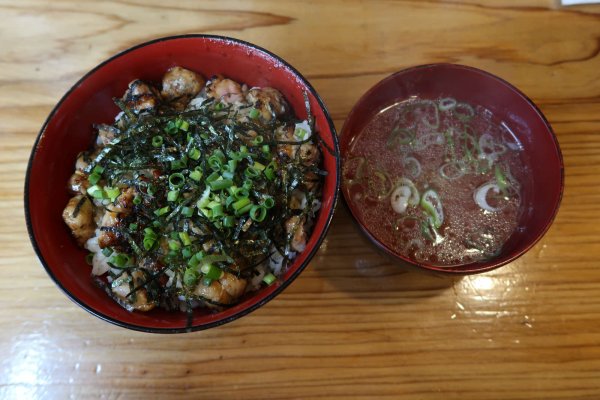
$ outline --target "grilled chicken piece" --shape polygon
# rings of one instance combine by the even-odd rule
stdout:
[[[100,248],[104,248],[113,246],[118,245],[122,238],[117,234],[109,230],[100,230],[98,237],[98,244]],[[106,211],[103,216],[100,225],[101,228],[106,228],[115,227],[120,224],[120,219],[119,214],[111,211]]]
[[[294,159],[298,150],[299,146],[290,142],[297,141],[294,137],[294,126],[280,126],[275,132],[275,136],[278,141],[287,142],[291,143],[279,144],[277,146],[277,151],[281,157],[287,157],[290,159]]]
[[[305,143],[300,146],[299,152],[300,159],[303,165],[308,166],[314,165],[318,161],[319,157],[319,151],[316,145],[311,143]]]
[[[205,82],[204,78],[195,72],[177,66],[168,70],[166,74],[163,77],[161,94],[164,100],[171,102],[173,106],[178,109],[184,109],[191,99],[197,95],[204,86]]]
[[[65,208],[62,215],[63,219],[80,246],[83,246],[87,240],[93,236],[96,228],[94,221],[94,207],[91,201],[84,195],[77,195],[70,199]]]
[[[307,236],[305,229],[305,217],[293,216],[286,221],[285,225],[286,231],[291,237],[291,246],[293,250],[300,252],[304,251],[306,247]]]
[[[146,289],[144,288],[136,290],[131,296],[128,296],[134,288],[144,285],[147,279],[143,271],[139,270],[135,270],[129,275],[126,271],[116,279],[121,279],[122,283],[112,289],[113,293],[123,302],[131,306],[136,310],[144,312],[149,311],[156,307],[156,302],[151,300]]]
[[[129,83],[129,87],[123,96],[123,100],[127,107],[138,113],[146,111],[150,111],[156,108],[159,102],[159,97],[160,95],[157,90],[148,84],[138,79]]]
[[[208,97],[217,99],[224,103],[232,104],[243,100],[243,96],[242,87],[236,82],[232,80],[223,78],[222,76],[215,76],[208,82],[206,89],[206,93]]]
[[[249,102],[252,103],[254,108],[260,111],[260,116],[266,121],[270,121],[274,116],[278,116],[284,114],[288,107],[283,95],[276,89],[269,87],[262,88],[254,88],[250,89],[246,97]]]
[[[88,187],[90,186],[87,175],[82,172],[78,170],[69,178],[68,184],[68,188],[70,193],[74,195],[81,194],[85,195]]]
[[[110,143],[113,139],[114,140],[119,131],[115,127],[105,124],[101,124],[96,126],[98,133],[96,143],[98,146],[103,147]]]
[[[212,282],[211,285],[207,286],[200,282],[195,289],[195,294],[210,301],[221,304],[230,304],[236,301],[244,292],[246,288],[247,281],[227,272],[223,272],[221,278]]]

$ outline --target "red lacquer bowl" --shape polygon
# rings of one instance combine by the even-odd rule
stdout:
[[[25,184],[25,209],[29,234],[36,253],[52,279],[75,302],[94,315],[119,326],[142,331],[162,333],[175,333],[205,329],[226,323],[249,313],[275,297],[299,275],[317,251],[328,230],[336,203],[339,183],[339,153],[336,132],[325,106],[314,89],[301,74],[281,58],[255,45],[231,38],[203,35],[187,35],[159,39],[134,47],[107,60],[88,73],[71,88],[50,114],[41,130],[31,154]],[[111,99],[122,96],[129,82],[137,78],[158,83],[167,69],[176,65],[195,70],[208,77],[218,73],[251,86],[270,86],[280,90],[300,118],[306,118],[304,92],[308,97],[318,132],[322,138],[323,167],[328,173],[324,180],[322,206],[306,249],[298,256],[279,282],[256,292],[231,308],[215,314],[203,309],[196,309],[190,322],[184,312],[172,313],[157,309],[147,313],[129,312],[119,306],[91,281],[91,268],[85,263],[86,251],[78,247],[61,219],[61,213],[69,198],[65,185],[73,170],[77,154],[89,147],[94,137],[93,124],[112,122],[119,111]]]
[[[491,74],[471,67],[449,64],[431,64],[412,68],[395,73],[375,85],[355,105],[345,122],[340,139],[340,146],[343,162],[354,139],[377,113],[389,106],[412,96],[431,99],[451,97],[470,104],[482,106],[493,112],[494,116],[507,124],[516,135],[524,148],[524,155],[528,158],[532,176],[532,186],[523,188],[524,211],[518,224],[522,228],[515,231],[504,245],[499,255],[491,260],[449,267],[441,267],[418,262],[400,254],[387,245],[385,237],[375,237],[370,226],[362,220],[354,202],[350,198],[348,188],[342,179],[342,190],[346,203],[361,229],[378,247],[402,263],[424,269],[441,272],[463,274],[484,272],[504,265],[518,258],[530,249],[548,230],[558,210],[564,186],[563,161],[558,142],[549,123],[533,102],[511,84]]]

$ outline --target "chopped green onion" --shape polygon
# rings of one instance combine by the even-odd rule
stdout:
[[[152,184],[149,184],[147,187],[147,191],[148,195],[153,196],[156,192],[158,190],[156,186]]]
[[[179,237],[184,245],[187,246],[191,245],[191,240],[188,233],[186,232],[179,232]]]
[[[133,200],[133,204],[138,205],[142,203],[142,199],[141,196],[136,196]]]
[[[144,237],[143,241],[143,245],[146,250],[149,250],[153,248],[157,241],[158,237],[156,233],[150,228],[145,228],[144,231],[145,236]]]
[[[130,263],[130,257],[127,255],[122,253],[118,253],[111,258],[111,262],[116,266],[121,268],[126,266],[126,265]]]
[[[272,208],[275,204],[275,200],[271,197],[266,197],[264,200],[264,207],[268,209]]]
[[[199,274],[198,273],[194,267],[190,267],[185,270],[183,278],[184,285],[189,286],[193,286],[197,283],[199,278]]]
[[[213,281],[213,280],[207,277],[204,277],[202,281],[203,285],[206,286],[211,286],[211,285]]]
[[[129,226],[129,231],[133,232],[137,231],[138,227],[138,224],[134,223],[130,223]]]
[[[94,198],[99,199],[101,199],[106,198],[106,194],[102,188],[96,185],[93,185],[87,189],[87,193]]]
[[[233,202],[237,200],[236,199],[235,196],[231,195],[227,197],[225,201],[225,205],[226,207],[230,207]]]
[[[181,245],[179,241],[175,240],[170,240],[168,241],[169,249],[175,251],[176,251],[181,249]]]
[[[218,198],[214,199],[216,200],[209,201],[209,204],[208,202],[207,207],[211,208],[221,204]]]
[[[223,210],[223,206],[219,203],[213,205],[209,205],[209,207],[212,212],[212,218],[215,219],[224,215]]]
[[[267,212],[267,211],[266,207],[257,205],[255,205],[251,207],[249,214],[253,221],[261,222],[265,219]]]
[[[248,114],[249,118],[253,119],[257,119],[260,115],[260,111],[258,109],[254,108],[252,108]]]
[[[304,140],[308,132],[304,129],[299,127],[296,127],[294,133],[295,136],[301,140]]]
[[[184,120],[179,120],[181,121],[179,125],[179,129],[183,131],[187,132],[189,128],[189,124],[188,122]]]
[[[112,255],[113,251],[113,249],[109,247],[107,247],[102,249],[102,254],[106,257],[108,257]]]
[[[223,274],[222,270],[216,266],[210,263],[206,264],[203,264],[200,270],[205,276],[206,277],[213,280],[216,280],[221,278]]]
[[[154,211],[154,214],[159,217],[169,212],[170,210],[169,206],[164,206],[166,207],[163,207]]]
[[[182,251],[182,257],[188,259],[186,258],[190,258],[192,255],[191,249],[189,247],[185,247]]]
[[[263,282],[268,285],[270,285],[275,282],[277,278],[276,277],[274,274],[270,273],[267,273],[263,278]]]
[[[96,185],[101,179],[102,178],[100,173],[94,172],[93,173],[89,175],[88,180],[91,185]]]
[[[223,218],[222,222],[224,227],[230,228],[235,226],[235,217],[228,215],[227,215]]]
[[[187,265],[190,267],[194,268],[198,266],[200,264],[200,260],[197,257],[193,256],[190,258],[189,259]]]
[[[120,194],[121,193],[119,188],[106,187],[105,190],[106,194],[110,199],[113,203]]]
[[[496,164],[495,169],[495,177],[498,184],[498,186],[502,192],[505,197],[507,193],[506,189],[509,185],[509,184],[500,166]]]
[[[202,176],[202,172],[198,170],[193,170],[189,175],[190,179],[194,180],[194,181],[198,182],[201,180]]]
[[[191,148],[188,154],[191,159],[196,160],[200,159],[201,155],[201,151],[197,148]]]
[[[157,135],[152,138],[152,146],[157,148],[162,146],[163,144],[163,137],[159,135]]]
[[[255,162],[252,167],[258,171],[262,171],[266,168],[263,164],[259,162]]]
[[[87,254],[85,260],[88,265],[93,265],[93,258],[95,254],[91,252]]]
[[[193,216],[194,211],[193,208],[189,207],[182,207],[181,211],[181,215],[188,218]]]
[[[240,152],[229,152],[228,154],[229,158],[233,160],[238,161],[242,160],[244,157],[244,155]]]
[[[262,152],[267,154],[270,153],[270,146],[268,144],[264,144],[262,147]]]
[[[238,200],[249,196],[249,190],[245,188],[241,187],[243,188],[238,188],[236,192],[235,192],[233,196]]]
[[[221,176],[217,173],[219,172],[213,172],[206,178],[206,182],[209,183],[210,183],[218,179]]]
[[[250,204],[251,204],[251,202],[249,198],[245,197],[243,198],[242,198],[232,204],[232,208],[236,211],[237,211],[246,206]]]
[[[183,174],[181,173],[174,173],[169,176],[169,184],[172,189],[178,189],[182,187],[185,183],[185,178]]]
[[[275,178],[275,174],[274,170],[272,166],[268,166],[263,172],[267,179],[271,181]]]
[[[204,208],[199,208],[198,211],[199,215],[205,216],[207,218],[212,219],[212,211],[208,209]]]
[[[169,121],[164,129],[166,133],[171,134],[177,133],[178,128],[175,121],[171,120],[172,121]]]
[[[208,159],[208,164],[210,168],[214,171],[219,171],[221,170],[223,166],[223,162],[220,158],[213,154]]]
[[[214,106],[214,108],[216,111],[220,111],[226,106],[223,103],[220,102],[218,103]]]
[[[187,167],[187,157],[185,156],[178,160],[171,161],[171,168],[172,170],[176,170],[183,169]]]
[[[422,208],[432,217],[434,227],[439,228],[442,224],[444,220],[444,216],[441,199],[435,190],[429,189],[423,193],[420,203]]]
[[[237,168],[238,160],[233,159],[229,159],[227,163],[227,170],[232,173],[235,172],[236,168]]]
[[[97,165],[92,169],[92,173],[102,174],[103,173],[105,169],[102,166],[98,165]]]
[[[151,239],[147,237],[143,239],[143,245],[146,250],[149,250],[153,248],[156,243],[156,240]]]
[[[144,229],[144,233],[145,235],[153,238],[156,239],[157,237],[157,236],[153,229],[148,227]]]
[[[263,143],[264,139],[263,136],[259,135],[257,135],[252,141],[251,143],[254,145],[258,145],[262,143]]]
[[[249,204],[237,210],[236,211],[236,215],[242,215],[250,211],[253,205],[251,204]]]
[[[179,195],[179,191],[177,190],[172,190],[168,192],[167,197],[167,201],[171,202],[175,202],[177,199]]]
[[[229,179],[218,179],[220,180],[215,180],[209,183],[210,186],[212,190],[220,190],[225,189],[233,185],[233,181]]]
[[[244,174],[245,176],[249,178],[255,178],[260,175],[260,173],[256,168],[252,166],[249,166],[245,169]]]
[[[176,251],[170,250],[165,257],[165,262],[170,263],[176,262],[177,258],[178,258],[178,254]]]

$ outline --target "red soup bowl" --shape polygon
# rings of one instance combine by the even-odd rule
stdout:
[[[557,140],[548,121],[530,99],[509,83],[487,72],[470,67],[450,64],[432,64],[407,69],[393,74],[378,83],[362,96],[345,121],[340,138],[343,170],[341,186],[345,201],[360,228],[373,243],[401,264],[443,273],[466,274],[488,271],[511,262],[525,253],[546,233],[553,221],[559,207],[564,185],[562,156]],[[495,120],[501,122],[521,144],[521,157],[530,168],[531,182],[521,188],[521,211],[517,219],[517,226],[499,251],[492,257],[483,261],[459,263],[444,266],[428,261],[418,261],[400,252],[402,244],[393,244],[399,237],[392,227],[383,229],[382,225],[365,216],[368,205],[361,203],[361,195],[356,193],[356,181],[346,177],[346,170],[351,169],[350,162],[354,146],[362,146],[360,140],[385,141],[385,132],[392,132],[391,125],[372,130],[364,129],[379,113],[400,102],[417,98],[432,100],[448,98],[490,110]],[[400,157],[400,153],[384,153],[377,154],[365,162],[373,165],[390,162],[385,157]],[[396,216],[388,199],[390,220]],[[374,176],[365,176],[371,181]],[[360,135],[368,135],[359,140]]]
[[[34,249],[50,277],[68,297],[93,315],[119,326],[141,331],[160,333],[176,333],[207,329],[235,320],[255,310],[282,292],[305,268],[320,246],[330,225],[337,198],[340,171],[338,143],[334,126],[326,108],[316,91],[302,75],[284,60],[264,49],[249,43],[225,37],[202,35],[186,35],[159,39],[136,46],[105,61],[81,78],[64,96],[50,114],[40,132],[31,154],[25,184],[25,207],[28,230]],[[87,252],[77,245],[61,218],[61,213],[69,198],[66,188],[66,182],[72,173],[78,152],[88,149],[94,137],[93,125],[99,123],[112,123],[119,111],[112,99],[123,95],[129,82],[137,78],[150,82],[160,82],[162,75],[171,67],[176,65],[197,71],[207,77],[220,74],[250,86],[273,87],[281,91],[298,117],[303,119],[307,117],[305,102],[307,96],[321,142],[323,160],[321,168],[328,172],[323,181],[322,204],[305,250],[299,254],[277,282],[245,296],[236,305],[218,312],[213,312],[197,307],[191,316],[183,312],[168,312],[158,308],[148,312],[129,312],[115,302],[92,281],[90,268],[85,261]]]

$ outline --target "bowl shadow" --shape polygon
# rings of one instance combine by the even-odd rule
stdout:
[[[393,259],[370,242],[353,220],[349,211],[344,203],[340,202],[337,207],[330,230],[326,239],[317,255],[312,269],[336,288],[345,292],[355,298],[376,303],[380,302],[389,304],[392,299],[396,299],[400,303],[413,302],[441,295],[453,287],[455,283],[461,280],[463,276],[441,274],[428,271],[421,271],[410,265]]]

